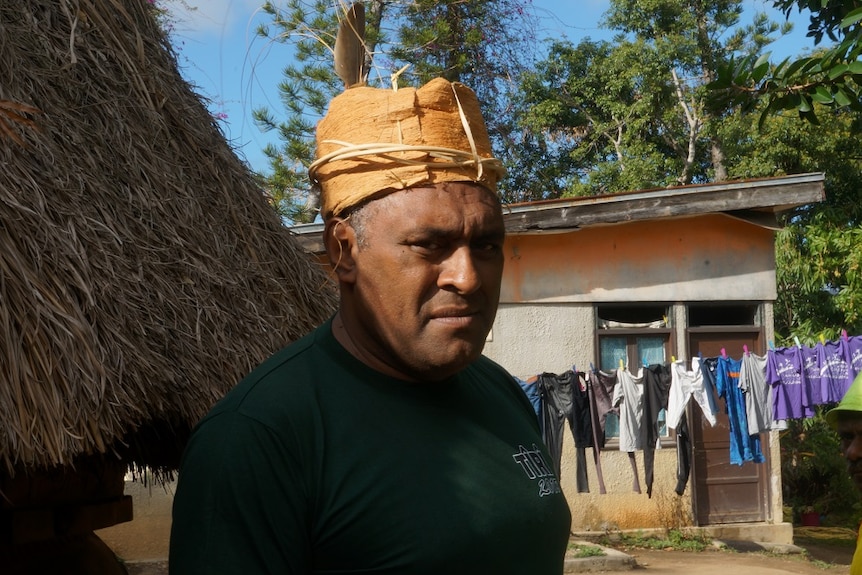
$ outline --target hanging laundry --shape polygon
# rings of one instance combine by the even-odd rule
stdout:
[[[535,413],[540,425],[540,430],[543,426],[543,423],[541,401],[541,395],[537,381],[538,379],[535,375],[525,380],[515,377],[515,379],[528,398]]]
[[[745,400],[738,384],[742,361],[727,357],[718,357],[715,372],[715,378],[716,388],[720,396],[724,399],[730,427],[730,463],[740,465],[749,460],[761,464],[764,460],[761,450],[759,436],[749,434],[745,409]]]
[[[677,474],[677,482],[675,492],[679,495],[683,495],[690,475],[691,463],[691,442],[686,415],[683,411],[678,421],[676,429]]]
[[[604,429],[604,422],[611,405],[611,397],[612,385],[609,389],[601,383],[598,373],[594,370],[586,376],[593,442],[593,454],[600,494],[606,494],[606,489],[603,478],[600,454],[605,442]],[[600,395],[604,398],[599,400]]]
[[[647,494],[651,498],[653,484],[655,449],[660,447],[660,432],[658,422],[660,412],[667,409],[669,392],[671,381],[671,372],[669,367],[659,364],[654,364],[644,368],[643,411],[643,416],[641,428],[641,442],[644,453],[644,472]]]
[[[797,352],[801,357],[802,366],[801,377],[801,389],[802,405],[808,409],[802,411],[806,414],[798,417],[810,417],[815,411],[813,407],[825,403],[825,399],[828,395],[828,384],[824,384],[819,362],[819,355],[815,349],[808,346],[799,345],[787,350],[782,350],[782,354],[791,353],[792,358]],[[798,360],[793,362],[794,368],[798,365]]]
[[[632,473],[633,480],[632,485],[632,491],[639,494],[642,493],[639,481],[637,464],[636,461],[635,452],[632,451],[627,453]]]
[[[770,387],[766,382],[765,374],[767,365],[767,357],[746,351],[741,360],[741,368],[738,385],[744,396],[748,430],[749,434],[752,435],[773,429],[773,403]]]
[[[574,433],[576,452],[576,460],[577,492],[586,493],[590,492],[588,481],[585,448],[593,446],[592,418],[590,411],[590,404],[585,375],[583,372],[574,372],[575,382],[573,389],[573,410],[575,415],[576,429]]]
[[[591,375],[591,387],[594,398],[594,405],[591,405],[592,412],[599,424],[598,432],[600,439],[599,447],[604,449],[606,441],[606,434],[605,430],[607,415],[611,413],[619,417],[619,408],[613,404],[613,394],[616,383],[616,373],[598,370],[594,370]]]
[[[692,370],[686,370],[685,360],[676,360],[671,365],[671,371],[672,379],[669,394],[667,413],[667,424],[669,428],[676,429],[685,413],[686,407],[690,400],[694,399],[706,419],[713,427],[716,423],[715,415],[719,412],[714,400],[713,387],[709,380],[704,378],[699,358],[692,358]]]
[[[613,405],[619,407],[619,450],[628,453],[633,475],[633,491],[641,493],[637,467],[634,452],[641,449],[641,425],[643,418],[643,370],[641,369],[636,376],[626,369],[621,368],[616,371],[616,382],[613,395]]]
[[[847,346],[845,341],[840,339],[836,341],[824,341],[817,344],[815,348],[817,352],[821,375],[821,384],[825,394],[822,398],[825,403],[840,402],[853,380],[849,376],[849,367]]]
[[[806,359],[802,348],[795,346],[787,348],[780,348],[767,351],[766,382],[772,389],[773,411],[773,420],[777,421],[807,417],[811,417],[814,413],[813,405],[808,396],[816,389],[819,396],[819,368],[815,363],[812,370],[810,359],[817,357],[813,353]],[[808,379],[806,374],[810,372],[817,377],[815,381],[818,385],[807,385]]]
[[[676,431],[677,477],[676,494],[683,495],[689,478],[691,465],[691,443],[685,410],[688,403],[693,399],[700,409],[704,417],[713,427],[716,423],[717,407],[715,403],[712,380],[703,376],[700,358],[696,357],[691,360],[692,369],[687,371],[685,359],[676,360],[670,364],[671,376],[667,414],[667,426]]]
[[[628,369],[619,369],[617,373],[617,382],[614,389],[613,404],[620,409],[619,423],[619,451],[631,452],[642,449],[641,427],[643,419],[643,398],[644,390],[643,383],[644,379],[643,369],[639,369],[637,375],[632,374]]]
[[[844,334],[847,348],[847,354],[849,365],[849,370],[848,379],[851,383],[860,372],[862,372],[862,336],[854,336],[847,338]]]
[[[576,453],[576,482],[578,492],[589,492],[586,464],[585,448],[592,445],[592,433],[588,399],[585,386],[582,387],[579,379],[573,371],[569,370],[561,374],[543,373],[537,377],[542,400],[543,420],[543,438],[549,451],[557,477],[561,478],[561,462],[564,424],[567,420],[575,441]]]

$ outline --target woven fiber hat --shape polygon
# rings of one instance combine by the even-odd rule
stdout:
[[[459,181],[477,182],[494,192],[504,171],[501,162],[492,156],[490,142],[475,93],[466,86],[438,78],[421,87],[392,90],[364,87],[350,88],[332,100],[327,114],[317,125],[317,160],[309,167],[309,176],[321,191],[322,212],[325,218],[340,214],[363,201],[396,191],[428,184]]]
[[[830,426],[835,428],[840,417],[844,414],[852,415],[856,417],[862,418],[862,372],[855,379],[837,406],[828,412],[825,417]]]

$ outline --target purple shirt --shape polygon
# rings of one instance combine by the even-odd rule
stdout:
[[[767,356],[766,381],[772,387],[773,397],[773,419],[777,421],[789,419],[795,419],[812,416],[814,412],[812,405],[809,400],[806,386],[804,382],[802,362],[802,350],[797,346],[786,348],[781,348],[768,351]]]
[[[836,341],[828,341],[818,344],[815,348],[818,354],[821,378],[821,389],[826,395],[820,397],[826,403],[839,402],[843,397],[849,387],[848,379],[850,374],[847,346],[843,338]]]
[[[824,389],[823,379],[821,376],[819,359],[817,351],[813,348],[803,345],[800,349],[803,367],[803,384],[807,393],[808,403],[804,404],[808,406],[818,405],[826,403],[825,397],[828,397],[828,383]]]
[[[862,373],[862,336],[851,336],[846,341],[849,363],[849,369],[848,380],[850,384],[861,371]]]

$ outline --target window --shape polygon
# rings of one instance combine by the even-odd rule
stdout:
[[[711,302],[707,304],[689,304],[688,309],[688,327],[693,328],[712,326],[731,326],[735,325],[744,326],[761,325],[760,316],[760,306],[752,303],[743,303],[737,304],[725,302]]]
[[[667,306],[655,305],[653,306],[598,306],[597,311],[597,326],[596,330],[599,368],[604,371],[613,371],[619,368],[621,361],[635,373],[641,365],[663,364],[669,362],[671,355],[671,330],[668,319],[669,315]],[[619,423],[617,415],[609,414],[606,419],[605,436],[610,442],[619,437]],[[668,429],[664,423],[666,415],[663,409],[659,415],[660,435],[668,438]]]

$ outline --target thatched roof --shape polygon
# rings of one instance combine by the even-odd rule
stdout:
[[[0,139],[0,474],[60,465],[90,453],[119,453],[127,462],[172,468],[187,431],[221,395],[269,354],[328,317],[336,303],[325,274],[296,245],[192,88],[182,80],[170,47],[146,0],[0,0]]]

